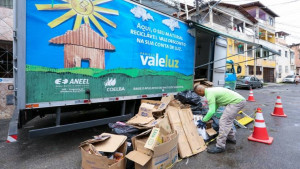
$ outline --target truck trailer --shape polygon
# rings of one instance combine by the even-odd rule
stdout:
[[[227,40],[217,33],[198,25],[191,21],[184,21],[129,0],[53,0],[26,0],[18,1],[14,0],[14,82],[15,110],[10,121],[7,142],[13,142],[17,140],[18,130],[28,122],[37,117],[43,117],[53,113],[55,117],[55,125],[41,128],[36,128],[29,131],[29,136],[34,137],[64,132],[101,125],[113,122],[126,120],[132,117],[141,99],[148,98],[156,98],[184,91],[193,89],[194,79],[205,78],[213,82],[215,86],[225,86]],[[101,118],[73,123],[61,123],[61,116],[66,113],[77,114],[80,110],[104,113],[98,110],[104,107],[111,111]]]

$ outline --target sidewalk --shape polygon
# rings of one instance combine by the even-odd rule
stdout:
[[[277,87],[285,85],[282,83],[264,83],[264,87]]]

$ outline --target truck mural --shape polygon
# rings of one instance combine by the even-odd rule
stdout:
[[[26,104],[71,100],[100,98],[177,92],[192,88],[193,84],[194,52],[195,38],[189,33],[189,28],[185,23],[153,10],[125,0],[26,0]],[[90,95],[85,94],[88,89]]]

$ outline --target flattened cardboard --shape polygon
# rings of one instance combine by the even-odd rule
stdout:
[[[158,109],[158,108],[161,103],[161,101],[156,100],[152,100],[142,99],[141,102],[142,103],[140,104],[145,103],[149,104],[154,105],[154,109]]]
[[[137,114],[138,115],[136,115],[125,123],[133,125],[138,125],[142,126],[140,125],[145,125],[151,122],[155,121],[156,120],[152,117],[147,117],[141,116]]]
[[[110,135],[111,137],[105,141],[97,143],[95,143],[93,144],[95,148],[97,151],[106,152],[112,152],[110,153],[114,152],[126,141],[127,137],[122,135],[116,135],[107,133],[104,133],[100,135]]]
[[[208,128],[210,129],[206,129],[207,134],[210,136],[216,135],[218,133],[212,128]]]
[[[143,166],[148,162],[150,161],[152,157],[145,154],[141,152],[137,151],[132,151],[126,155],[126,159],[127,158],[132,161],[134,161],[134,162],[139,164],[139,165]]]
[[[178,146],[179,154],[181,158],[185,158],[193,155],[192,151],[190,147],[186,136],[184,130],[182,126],[181,120],[179,114],[179,110],[181,110],[177,108],[172,106],[168,106],[166,110],[166,112],[168,116],[169,120],[173,130],[177,132],[179,136],[178,137]]]
[[[174,100],[174,97],[175,96],[172,95],[163,97],[162,96],[161,103],[157,109],[158,110],[154,110],[154,112],[157,112],[165,110],[170,102],[170,101]]]
[[[159,140],[160,134],[160,130],[161,129],[157,128],[154,127],[151,132],[146,143],[144,147],[149,149],[152,150],[153,150],[153,148],[158,144],[156,143],[160,142]]]
[[[181,121],[182,122],[184,131],[191,149],[193,154],[197,154],[205,150],[207,148],[203,139],[199,134],[197,130],[196,126],[193,121],[193,115],[191,109],[181,109],[179,112],[179,114]]]

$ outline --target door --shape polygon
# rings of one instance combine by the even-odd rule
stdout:
[[[223,87],[225,84],[226,63],[227,51],[227,40],[224,38],[220,36],[216,38],[214,56],[214,61],[215,61],[213,65],[213,86],[219,86]]]
[[[263,78],[264,82],[275,82],[274,73],[274,68],[263,68]]]

